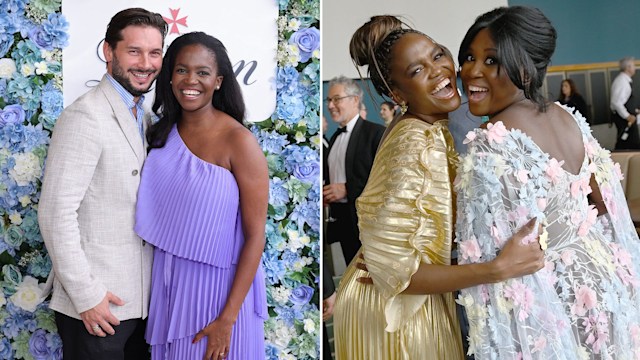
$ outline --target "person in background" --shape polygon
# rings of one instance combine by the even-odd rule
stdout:
[[[572,79],[567,78],[567,79],[562,80],[561,84],[560,93],[557,101],[561,104],[574,109],[573,111],[574,115],[577,112],[581,114],[588,122],[588,112],[587,105],[583,97],[578,91],[574,82]]]
[[[388,126],[396,115],[397,105],[390,101],[384,101],[380,106],[380,114],[384,122],[385,126]]]
[[[360,236],[366,266],[357,259],[350,264],[341,280],[334,308],[334,329],[337,360],[373,360],[464,359],[462,339],[452,291],[462,288],[530,273],[543,267],[543,254],[537,242],[522,244],[522,238],[533,230],[533,222],[512,238],[500,256],[486,263],[460,266],[451,265],[454,212],[453,178],[458,160],[447,125],[447,114],[459,106],[460,98],[455,85],[456,74],[453,59],[446,49],[424,34],[405,26],[398,18],[391,16],[375,16],[356,31],[351,39],[350,53],[356,67],[368,65],[370,77],[377,92],[401,105],[402,113],[387,127],[365,188],[357,202]]]
[[[131,8],[120,11],[112,17],[107,27],[103,49],[106,65],[106,73],[98,85],[76,100],[63,111],[56,124],[49,149],[38,213],[40,230],[53,265],[48,285],[52,283],[53,291],[50,306],[55,312],[56,324],[63,343],[63,355],[66,360],[83,359],[145,359],[149,357],[148,345],[144,341],[144,328],[148,310],[153,249],[134,233],[135,206],[141,171],[147,152],[143,132],[150,120],[151,111],[143,106],[144,98],[161,69],[163,48],[167,25],[162,16],[140,8]]]
[[[243,124],[245,104],[225,47],[218,39],[201,32],[191,32],[176,38],[168,48],[157,84],[153,109],[161,118],[147,132],[150,150],[142,175],[138,198],[135,229],[139,236],[155,246],[149,319],[146,336],[152,351],[152,359],[265,359],[264,320],[268,318],[266,298],[265,276],[260,262],[265,243],[265,227],[267,214],[269,179],[266,159],[255,137]]]
[[[614,165],[608,152],[598,144],[584,118],[573,113],[571,108],[550,102],[543,96],[542,87],[556,44],[557,33],[550,21],[539,9],[526,6],[500,7],[479,16],[464,37],[459,52],[462,81],[468,96],[470,111],[477,116],[490,116],[487,125],[468,135],[468,152],[461,160],[456,182],[458,213],[456,228],[460,264],[481,263],[501,256],[507,248],[503,240],[511,235],[528,220],[535,219],[541,226],[541,246],[545,248],[545,268],[533,274],[495,284],[487,284],[461,290],[459,302],[465,306],[469,322],[469,351],[478,359],[632,359],[640,357],[640,279],[640,241],[631,220],[620,181],[620,169]]]
[[[625,57],[619,61],[620,67],[620,72],[616,77],[611,85],[610,106],[612,112],[612,119],[617,129],[617,139],[615,147],[616,150],[627,149],[640,149],[640,138],[637,115],[640,112],[638,103],[632,92],[632,78],[636,72],[635,61],[633,57]]]
[[[359,115],[363,92],[359,86],[351,79],[341,76],[330,80],[327,100],[330,116],[339,126],[329,141],[330,146],[328,160],[330,182],[323,187],[323,202],[330,205],[330,216],[336,220],[328,223],[327,238],[332,242],[340,241],[347,265],[352,260],[360,247],[357,216],[355,206],[355,201],[360,195],[367,181],[380,140],[384,131],[384,126],[366,120]]]
[[[366,119],[367,117],[367,110],[366,106],[363,101],[360,104],[360,108],[359,115],[362,119]]]

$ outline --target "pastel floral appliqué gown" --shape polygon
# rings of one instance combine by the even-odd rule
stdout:
[[[609,152],[598,145],[582,115],[573,115],[582,132],[585,156],[580,173],[572,174],[563,169],[563,164],[542,151],[527,135],[518,130],[507,130],[501,122],[488,125],[487,129],[478,129],[468,134],[469,152],[461,161],[455,185],[458,192],[458,213],[456,233],[460,254],[460,263],[484,262],[494,258],[508,238],[529,219],[536,216],[544,225],[548,234],[545,267],[535,274],[497,284],[477,286],[463,291],[457,301],[465,306],[470,325],[469,350],[479,359],[640,359],[640,299],[639,292],[640,242],[631,220],[620,183],[621,175],[619,165],[612,162]],[[591,191],[590,180],[593,175],[598,185],[609,213],[598,217],[597,211],[588,201],[587,196]]]

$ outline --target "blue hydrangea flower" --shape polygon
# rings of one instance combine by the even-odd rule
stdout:
[[[319,206],[317,203],[313,203],[305,201],[296,206],[291,214],[290,219],[296,222],[299,228],[303,228],[305,224],[309,225],[312,230],[319,231],[319,219],[320,215]]]
[[[20,72],[17,72],[15,77],[8,83],[7,91],[10,100],[22,104],[25,110],[36,110],[40,107],[41,91],[40,87],[38,86],[27,77],[23,76]]]
[[[13,359],[13,352],[11,344],[8,338],[6,337],[0,337],[0,359],[7,360]]]
[[[286,181],[281,179],[277,177],[273,177],[275,178],[270,179],[269,202],[270,204],[278,206],[286,205],[289,201],[289,193],[286,187],[285,188]]]
[[[294,125],[301,120],[305,112],[305,106],[304,99],[298,94],[283,94],[277,98],[276,111],[274,114],[277,118],[282,119],[290,126]]]
[[[0,323],[0,330],[6,338],[12,339],[18,336],[21,331],[27,330],[30,332],[34,332],[37,328],[37,322],[34,314],[26,311],[20,308],[9,301],[6,305],[8,316],[3,323]]]
[[[286,134],[280,134],[275,131],[260,130],[257,136],[260,145],[263,151],[268,152],[274,154],[280,154],[285,146],[290,143],[288,139]]]
[[[48,15],[47,20],[42,23],[43,32],[51,39],[51,48],[62,48],[68,46],[69,36],[68,31],[69,24],[65,17],[61,14],[57,13],[52,13]]]
[[[276,284],[284,279],[285,272],[286,270],[283,263],[280,261],[278,252],[274,250],[269,251],[265,251],[262,256],[262,262],[264,270],[267,280],[268,284],[272,285]]]
[[[63,96],[62,92],[53,86],[53,82],[49,82],[42,88],[42,108],[43,114],[47,114],[53,118],[57,118],[63,110]]]

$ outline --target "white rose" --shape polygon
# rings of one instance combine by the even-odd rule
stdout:
[[[10,58],[3,58],[1,59],[0,60],[0,78],[9,79],[13,78],[13,73],[15,73],[17,69],[16,65],[14,60]]]
[[[31,182],[36,180],[41,173],[42,170],[39,162],[39,158],[33,153],[19,153],[13,156],[15,160],[15,167],[9,171],[9,173],[19,186],[26,186]]]
[[[304,329],[306,332],[311,334],[315,332],[315,330],[316,330],[314,321],[311,319],[305,319],[304,322]]]
[[[43,289],[44,284],[38,284],[38,280],[30,276],[24,276],[22,283],[18,287],[16,293],[10,297],[11,302],[26,311],[34,312],[39,304],[44,300]]]

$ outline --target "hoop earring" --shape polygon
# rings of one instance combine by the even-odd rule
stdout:
[[[400,104],[400,111],[401,115],[404,115],[408,110],[408,106],[407,104],[403,102],[404,103]]]

